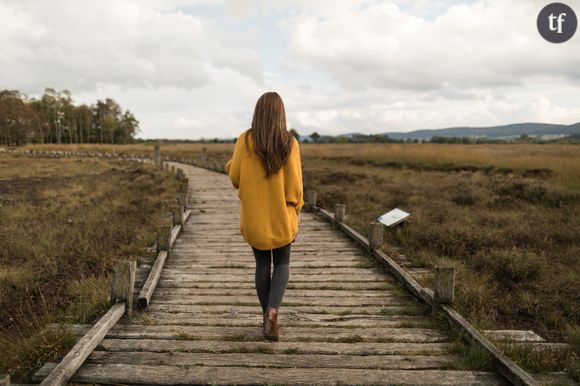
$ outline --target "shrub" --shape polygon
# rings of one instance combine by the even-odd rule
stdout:
[[[493,274],[494,278],[505,285],[510,286],[514,284],[518,284],[531,281],[537,279],[545,269],[546,261],[545,257],[529,251],[523,251],[515,250],[508,250],[496,251],[485,257],[479,259],[478,264],[479,268],[488,270]]]
[[[537,185],[532,185],[520,182],[498,188],[497,192],[500,196],[504,196],[510,197],[530,203],[551,207],[561,207],[562,205],[577,201],[578,197],[574,194],[561,192],[556,190],[549,190],[543,186]]]
[[[471,206],[475,205],[478,201],[478,197],[477,197],[470,192],[466,191],[464,191],[457,194],[452,198],[452,202],[453,202],[458,205],[463,206]]]

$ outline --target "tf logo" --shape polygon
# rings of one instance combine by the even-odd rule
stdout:
[[[577,28],[577,18],[575,13],[568,5],[561,3],[551,3],[543,8],[540,12],[537,18],[537,27],[540,34],[544,39],[552,43],[562,43],[570,39],[574,34]]]

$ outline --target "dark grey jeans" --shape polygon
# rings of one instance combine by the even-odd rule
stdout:
[[[268,307],[279,308],[282,302],[283,297],[289,278],[289,268],[291,247],[291,243],[279,248],[268,250],[260,250],[252,247],[256,262],[255,279],[256,291],[264,314]],[[272,275],[270,277],[272,261],[275,265]]]

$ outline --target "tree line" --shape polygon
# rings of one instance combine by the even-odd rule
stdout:
[[[68,143],[105,143],[109,144],[130,143],[134,141],[135,136],[139,130],[139,122],[129,110],[124,111],[114,99],[107,98],[90,105],[84,104],[76,105],[69,90],[57,91],[51,88],[46,88],[42,96],[38,98],[31,98],[16,90],[0,90],[0,145],[7,146],[19,146],[32,143],[42,144],[53,143],[57,144]]]

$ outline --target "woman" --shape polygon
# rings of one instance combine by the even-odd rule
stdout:
[[[240,221],[240,229],[245,241],[252,247],[256,262],[255,279],[256,290],[263,312],[263,331],[267,340],[278,340],[279,332],[278,312],[288,281],[291,243],[296,239],[301,209],[304,204],[300,153],[297,140],[287,131],[284,105],[280,96],[274,92],[267,92],[258,99],[254,111],[251,128],[242,133],[236,141],[232,158],[226,163],[226,171],[238,193],[241,202]],[[270,272],[272,259],[274,264],[274,270],[270,278]]]

